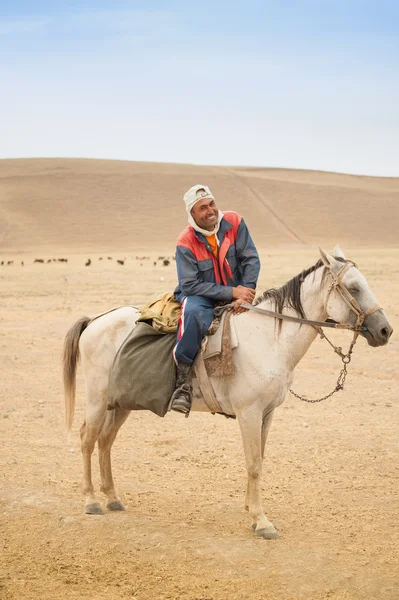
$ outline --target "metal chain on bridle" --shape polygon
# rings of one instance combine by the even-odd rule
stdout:
[[[327,337],[321,329],[318,332],[321,339],[325,339],[333,348],[336,353],[340,356],[343,363],[343,367],[340,372],[334,390],[328,394],[318,399],[309,399],[296,393],[291,389],[288,391],[299,400],[310,403],[317,403],[332,397],[336,392],[343,391],[347,373],[347,365],[351,362],[351,357],[359,332],[354,332],[354,336],[347,353],[343,355],[342,348],[333,344]]]
[[[347,366],[351,360],[352,353],[358,337],[361,332],[367,331],[367,327],[363,325],[365,318],[369,315],[383,308],[376,304],[365,311],[363,311],[359,304],[342,282],[343,277],[350,268],[358,266],[351,261],[347,261],[336,275],[331,268],[327,269],[331,279],[325,302],[325,307],[327,307],[328,300],[331,293],[334,290],[338,291],[344,301],[357,316],[356,326],[335,323],[312,321],[311,320],[294,317],[277,313],[246,304],[241,305],[245,308],[270,316],[280,319],[292,321],[313,326],[318,332],[321,339],[325,339],[332,347],[336,353],[340,356],[343,363],[343,367],[340,372],[334,390],[321,398],[315,399],[309,399],[296,393],[291,389],[288,391],[299,400],[310,403],[317,403],[329,398],[338,392],[344,390],[344,385],[347,375]],[[345,329],[353,331],[354,335],[348,351],[345,355],[342,351],[342,347],[334,345],[327,337],[322,329],[324,327],[329,327],[339,329]]]

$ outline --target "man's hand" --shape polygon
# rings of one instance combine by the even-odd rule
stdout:
[[[255,290],[240,285],[240,286],[237,287],[233,287],[233,299],[235,300],[239,300],[243,303],[253,304],[252,303],[255,297]]]
[[[247,311],[249,309],[242,308],[240,304],[252,304],[255,297],[255,290],[242,286],[233,287],[233,299],[236,300],[235,305],[233,309],[235,314],[239,314]]]

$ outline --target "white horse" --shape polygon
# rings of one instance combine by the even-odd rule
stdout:
[[[282,403],[291,384],[294,370],[316,337],[317,332],[314,327],[293,322],[279,321],[252,311],[232,316],[239,344],[232,354],[236,374],[211,380],[218,401],[226,414],[236,415],[241,431],[248,475],[248,481],[245,505],[253,520],[252,527],[258,536],[269,539],[279,535],[263,512],[260,495],[260,480],[265,444],[275,408]],[[129,415],[129,411],[120,409],[107,410],[107,392],[109,371],[119,347],[134,327],[139,314],[137,308],[123,307],[93,320],[84,317],[72,326],[65,339],[64,356],[64,380],[67,429],[71,429],[75,404],[75,383],[77,363],[81,354],[85,376],[87,399],[86,419],[80,430],[83,459],[83,492],[85,496],[85,513],[90,514],[103,514],[94,492],[91,471],[91,457],[96,442],[98,443],[101,489],[108,497],[108,510],[125,510],[115,491],[111,467],[110,450],[119,429]],[[388,342],[392,329],[382,309],[378,306],[365,278],[352,262],[346,260],[338,245],[334,250],[335,258],[320,250],[321,258],[315,265],[295,277],[282,287],[265,292],[255,301],[259,308],[276,309],[285,314],[321,321],[328,319],[354,326],[358,319],[359,306],[363,317],[367,313],[365,324],[368,330],[362,332],[370,346],[381,346]],[[194,378],[192,410],[209,412]],[[352,300],[343,299],[342,288],[350,292]]]

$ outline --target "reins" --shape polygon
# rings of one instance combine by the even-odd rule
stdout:
[[[252,311],[279,319],[309,325],[316,329],[321,339],[325,339],[331,345],[334,350],[341,358],[343,366],[338,377],[336,385],[333,391],[321,398],[317,399],[309,399],[296,393],[290,388],[289,392],[300,400],[310,403],[317,403],[329,398],[336,393],[343,390],[347,374],[347,366],[351,360],[351,356],[359,334],[368,330],[363,324],[366,317],[375,312],[383,308],[376,304],[365,311],[363,311],[359,304],[342,282],[343,277],[352,266],[356,267],[355,263],[348,261],[336,275],[330,267],[328,271],[331,278],[325,304],[326,306],[330,295],[333,290],[337,290],[344,301],[357,316],[357,320],[355,326],[340,323],[315,321],[278,313],[247,304],[240,305],[246,309]],[[321,328],[325,327],[349,330],[355,332],[348,351],[345,355],[340,346],[335,346],[327,337]]]
[[[266,309],[262,309],[252,305],[246,304],[242,304],[241,306],[246,309],[279,319],[284,320],[296,322],[303,324],[307,324],[316,327],[326,327],[338,329],[344,329],[353,331],[358,332],[367,331],[367,326],[362,326],[358,327],[339,323],[331,322],[326,322],[310,320],[274,312]],[[229,306],[234,306],[234,303]]]

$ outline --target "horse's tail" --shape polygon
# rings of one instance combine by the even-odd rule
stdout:
[[[66,335],[64,343],[63,356],[63,376],[65,400],[66,424],[68,432],[72,427],[73,420],[75,409],[76,375],[77,365],[80,356],[79,349],[79,340],[81,335],[88,325],[91,319],[87,317],[81,317],[70,329]]]

